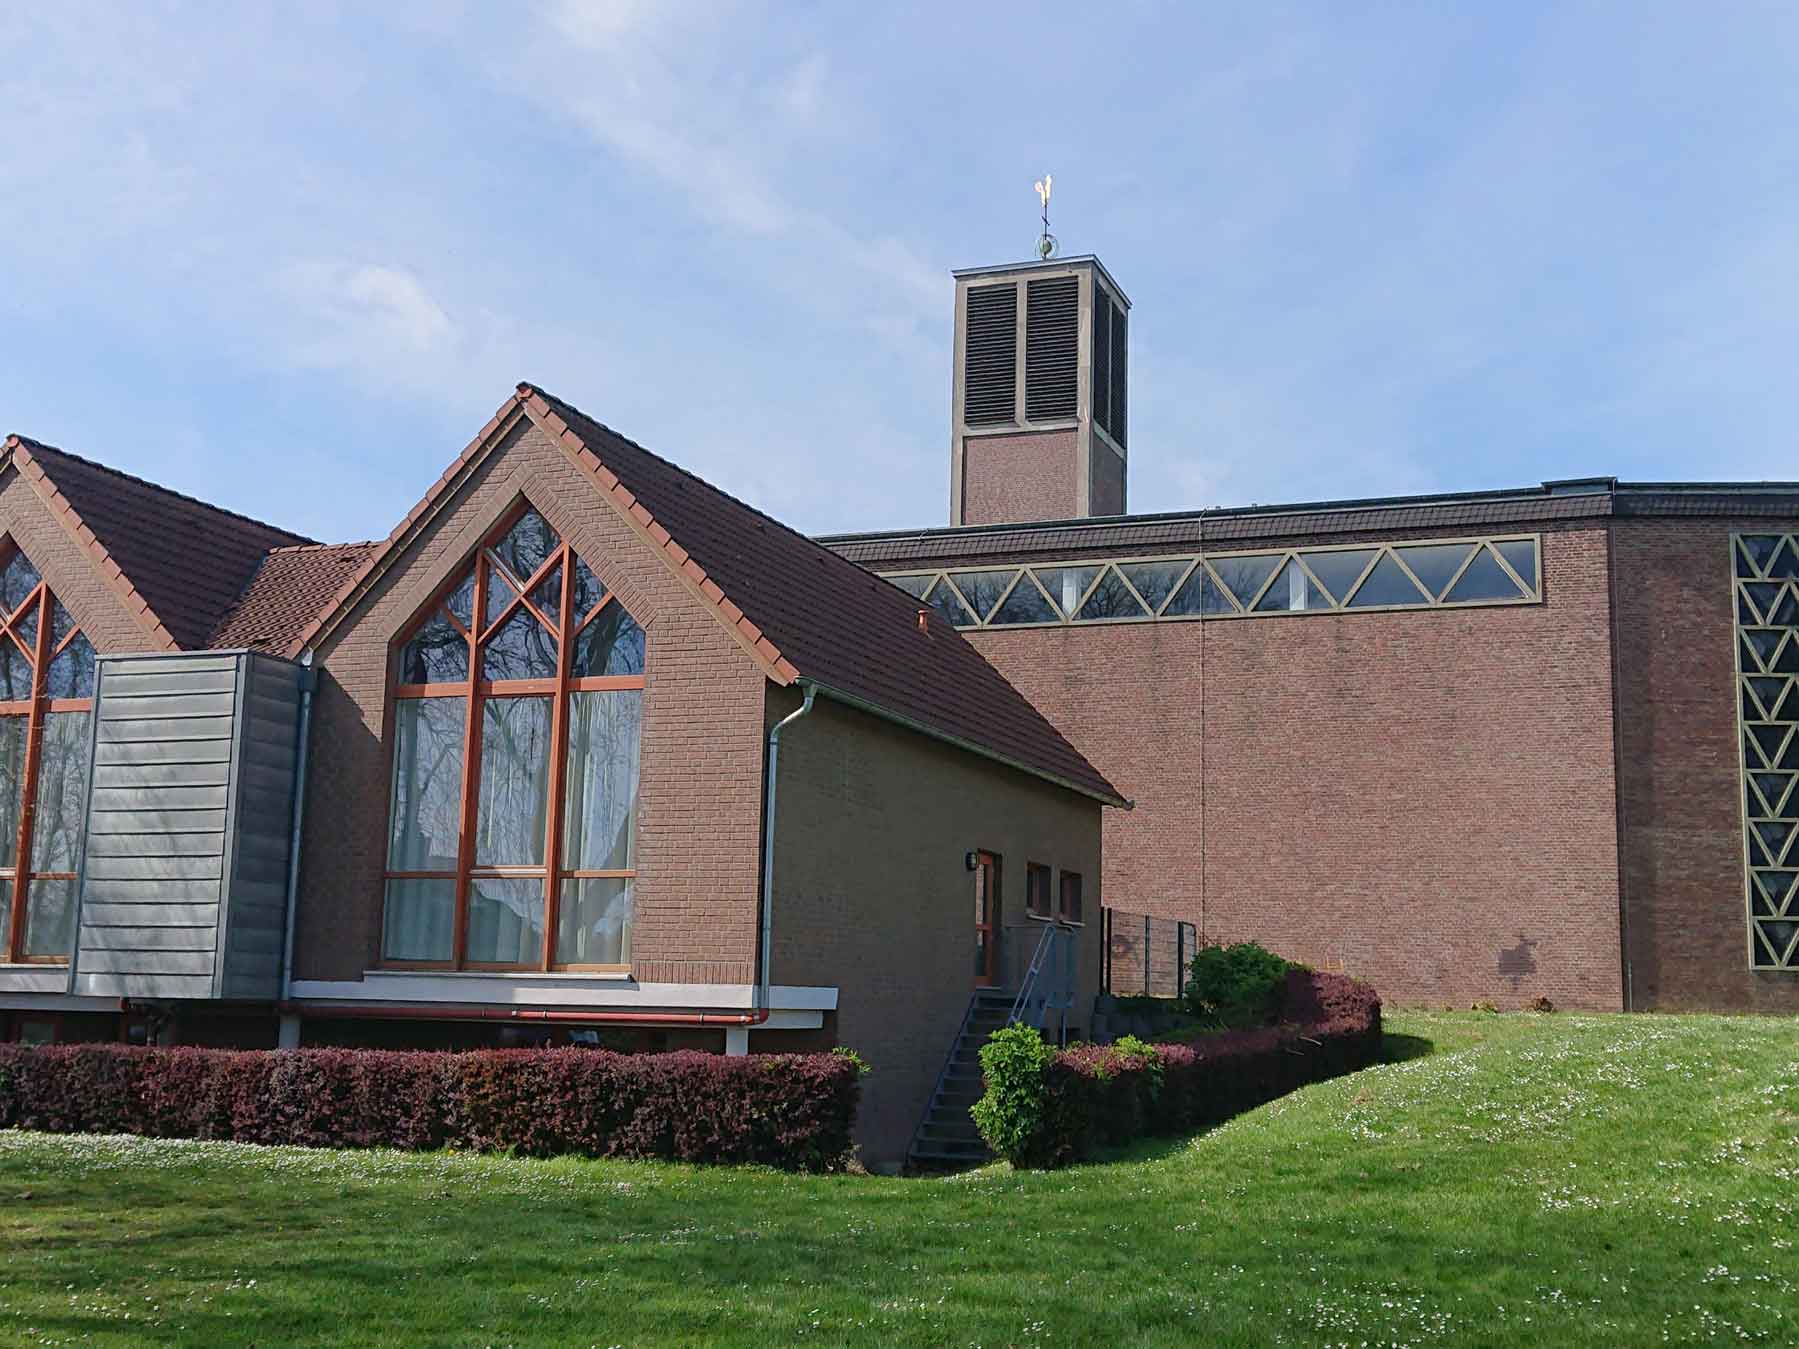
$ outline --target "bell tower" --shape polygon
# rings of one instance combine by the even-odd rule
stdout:
[[[1126,511],[1128,299],[1095,256],[1087,255],[956,271],[950,522],[952,526],[1115,515]]]

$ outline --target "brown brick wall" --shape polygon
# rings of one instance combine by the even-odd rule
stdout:
[[[1783,524],[1764,521],[1622,520],[1614,525],[1626,944],[1634,1006],[1666,1009],[1799,1010],[1799,974],[1748,969],[1734,653],[1734,604],[1727,542],[1733,530],[1777,532]]]
[[[1136,805],[1134,812],[1107,812],[1105,847],[1108,902],[1126,910],[1191,919],[1211,941],[1258,940],[1287,955],[1370,979],[1391,1002],[1465,1005],[1478,997],[1514,1006],[1544,994],[1558,1005],[1609,1008],[1621,1005],[1606,542],[1603,530],[1571,530],[1544,535],[1545,603],[1526,607],[1260,618],[972,633],[974,642]]]
[[[647,632],[647,649],[633,971],[639,980],[744,983],[754,976],[764,676],[744,651],[560,449],[529,425],[514,431],[318,653],[322,676],[316,698],[296,953],[299,978],[354,979],[378,961],[389,786],[387,677],[391,645],[437,588],[464,568],[479,540],[522,493],[570,541],[604,582],[614,588]]]
[[[100,654],[125,653],[161,649],[147,635],[116,590],[103,578],[86,550],[79,545],[30,485],[10,465],[0,476],[0,537],[14,540],[46,580]]]
[[[1080,514],[1076,430],[964,437],[962,523],[971,525],[992,523],[1071,518]]]
[[[980,848],[1001,855],[1002,968],[1021,973],[1040,929],[1024,916],[1025,862],[1035,861],[1084,873],[1088,914],[1097,914],[1100,897],[1100,806],[1091,800],[821,698],[812,714],[783,731],[777,822],[773,973],[777,983],[838,986],[837,1039],[859,1051],[875,1069],[865,1082],[858,1134],[866,1159],[882,1163],[903,1156],[971,997],[974,966],[974,877],[965,867],[965,854]],[[1099,969],[1099,923],[1091,920],[1082,933],[1074,1024],[1087,1026]],[[774,690],[770,716],[784,715],[799,704],[794,690]]]

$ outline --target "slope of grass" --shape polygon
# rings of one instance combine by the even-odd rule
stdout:
[[[219,1343],[560,1344],[878,1342],[896,1344],[1623,1343],[1799,1340],[1799,1021],[1764,1019],[1396,1014],[1388,1019],[1395,1062],[1296,1094],[1202,1136],[1144,1146],[1111,1163],[1040,1176],[994,1167],[956,1178],[809,1177],[660,1165],[300,1150],[0,1133],[0,1340],[10,1343]]]

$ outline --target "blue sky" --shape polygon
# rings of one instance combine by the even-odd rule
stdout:
[[[1024,258],[1035,233],[1034,177],[1055,173],[1054,227],[1067,252],[1097,252],[1133,299],[1132,508],[1142,510],[1510,485],[1598,473],[1639,479],[1799,477],[1799,10],[1784,5],[1226,5],[452,4],[11,6],[0,13],[8,111],[0,119],[0,424],[324,539],[384,536],[521,378],[528,378],[799,527],[819,531],[940,525],[946,517],[951,268]]]

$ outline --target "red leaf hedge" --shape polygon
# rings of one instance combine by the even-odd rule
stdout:
[[[1102,1146],[1119,1144],[1140,1136],[1190,1132],[1223,1121],[1305,1085],[1361,1069],[1378,1059],[1382,1037],[1380,1000],[1372,988],[1341,975],[1294,969],[1284,977],[1277,1025],[1262,1029],[1227,1031],[1192,1044],[1155,1044],[1153,1059],[1107,1046],[1078,1046],[1050,1055],[1043,1069],[1036,1125],[1008,1159],[1023,1167],[1056,1167],[1089,1158]]]
[[[709,1163],[756,1163],[801,1170],[833,1170],[847,1159],[859,1092],[859,1069],[853,1060],[836,1054],[721,1056],[692,1051],[630,1055],[583,1049],[477,1051],[457,1053],[332,1049],[257,1051],[82,1045],[31,1047],[0,1044],[0,1126],[68,1133],[113,1133],[327,1147],[456,1148],[547,1156],[566,1153]]]

